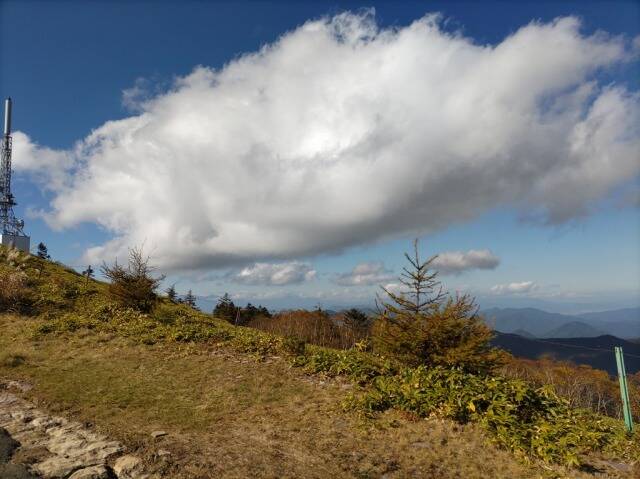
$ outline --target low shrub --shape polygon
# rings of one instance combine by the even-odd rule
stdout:
[[[572,407],[590,409],[595,412],[620,419],[622,410],[618,380],[610,377],[606,371],[595,369],[587,365],[578,365],[565,361],[560,361],[547,358],[535,360],[519,358],[510,358],[508,362],[499,371],[505,377],[524,380],[536,387],[547,385],[553,388],[554,392],[567,400]],[[628,383],[633,417],[636,421],[640,421],[640,373],[629,376]]]
[[[309,345],[306,350],[304,356],[299,356],[294,359],[294,365],[305,368],[309,372],[331,376],[346,376],[358,382],[365,384],[374,378],[391,374],[397,371],[397,364],[390,360],[354,349],[342,351]]]
[[[310,344],[339,349],[348,349],[352,347],[363,338],[363,333],[339,324],[325,312],[320,310],[313,311],[299,310],[281,312],[271,317],[258,315],[248,322],[246,326],[270,333],[288,337],[293,337]]]
[[[289,336],[284,338],[283,343],[283,347],[286,352],[294,356],[303,356],[305,352],[306,348],[306,342],[303,340],[293,336]]]
[[[483,376],[466,373],[459,369],[431,368],[421,367],[406,369],[396,376],[379,376],[374,379],[369,389],[359,396],[350,396],[347,405],[370,413],[395,408],[413,413],[423,417],[435,414],[453,419],[463,423],[470,421],[477,422],[490,432],[497,443],[514,451],[550,462],[578,465],[581,454],[607,449],[618,455],[640,459],[637,438],[626,437],[622,424],[584,409],[571,408],[568,401],[560,398],[548,387],[535,389],[523,381],[491,376]]]
[[[151,311],[155,305],[157,300],[156,291],[164,277],[156,277],[152,275],[153,269],[149,264],[149,257],[145,257],[141,248],[130,249],[128,265],[124,267],[116,262],[112,267],[104,263],[100,271],[110,280],[108,291],[112,299],[125,307],[147,313]]]

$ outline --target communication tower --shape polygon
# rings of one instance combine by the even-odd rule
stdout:
[[[29,252],[30,246],[30,238],[24,234],[23,230],[24,226],[24,221],[16,218],[13,211],[13,207],[17,204],[11,192],[11,160],[12,148],[11,125],[12,102],[11,98],[7,98],[5,102],[4,133],[2,139],[1,159],[0,168],[0,244],[7,246],[13,246],[22,251]]]

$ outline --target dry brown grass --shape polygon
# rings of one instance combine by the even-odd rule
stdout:
[[[557,394],[567,399],[573,407],[591,409],[598,413],[621,419],[622,408],[618,379],[610,377],[606,371],[595,369],[587,365],[578,365],[568,362],[545,358],[536,360],[512,357],[501,369],[500,373],[506,377],[522,379],[538,387],[546,385],[551,385]],[[640,420],[640,372],[635,375],[629,375],[629,384],[632,413],[636,421]]]
[[[21,310],[28,296],[27,280],[27,276],[24,272],[6,269],[0,269],[0,312],[17,312]]]
[[[312,344],[339,349],[349,349],[367,336],[366,332],[358,331],[342,326],[322,311],[293,310],[279,313],[270,318],[262,316],[256,318],[246,325],[250,327],[281,336],[293,337]]]

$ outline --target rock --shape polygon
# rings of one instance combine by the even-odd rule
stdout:
[[[167,457],[171,455],[171,452],[167,450],[161,449],[159,451],[158,449],[157,456],[160,457]]]
[[[412,447],[419,448],[428,448],[432,447],[432,445],[426,442],[415,442],[411,444]]]
[[[167,434],[167,432],[161,430],[157,431],[153,431],[151,434],[151,435],[153,438],[157,438],[168,435]]]
[[[113,469],[118,478],[119,479],[141,479],[147,477],[143,473],[143,463],[141,459],[132,455],[126,455],[117,459],[114,464]]]
[[[110,469],[103,465],[98,465],[78,470],[79,471],[74,472],[68,479],[111,479],[114,477]]]
[[[0,427],[5,428],[12,438],[20,443],[19,456],[32,458],[29,462],[34,473],[46,479],[53,478],[66,478],[77,471],[97,466],[105,466],[108,459],[124,450],[120,444],[96,433],[77,422],[73,422],[63,418],[50,416],[36,408],[30,403],[0,388]],[[2,473],[0,477],[4,479],[8,474]],[[6,444],[6,439],[0,442]]]
[[[91,465],[92,464],[87,464],[75,459],[58,456],[51,456],[43,461],[33,465],[33,470],[46,479],[61,478],[67,477],[74,471],[80,468]]]
[[[46,432],[47,438],[46,448],[54,455],[33,466],[34,470],[47,478],[65,477],[75,470],[106,463],[107,459],[123,450],[122,446],[118,442],[108,441],[94,433],[85,429],[78,423],[69,423],[65,423],[47,428]]]
[[[595,461],[595,465],[606,468],[612,469],[616,471],[626,473],[631,472],[633,468],[630,464],[607,460],[598,460],[600,461]]]
[[[4,428],[0,427],[0,464],[8,462],[14,451],[20,444],[12,438],[9,434]]]
[[[21,392],[27,392],[34,388],[31,384],[26,382],[20,381],[9,380],[4,383],[5,388],[8,389],[13,389],[17,390]]]

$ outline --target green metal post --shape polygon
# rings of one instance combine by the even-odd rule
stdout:
[[[623,412],[626,428],[628,432],[633,432],[633,422],[631,412],[628,389],[622,347],[615,347],[615,352],[620,389],[622,401]]]

